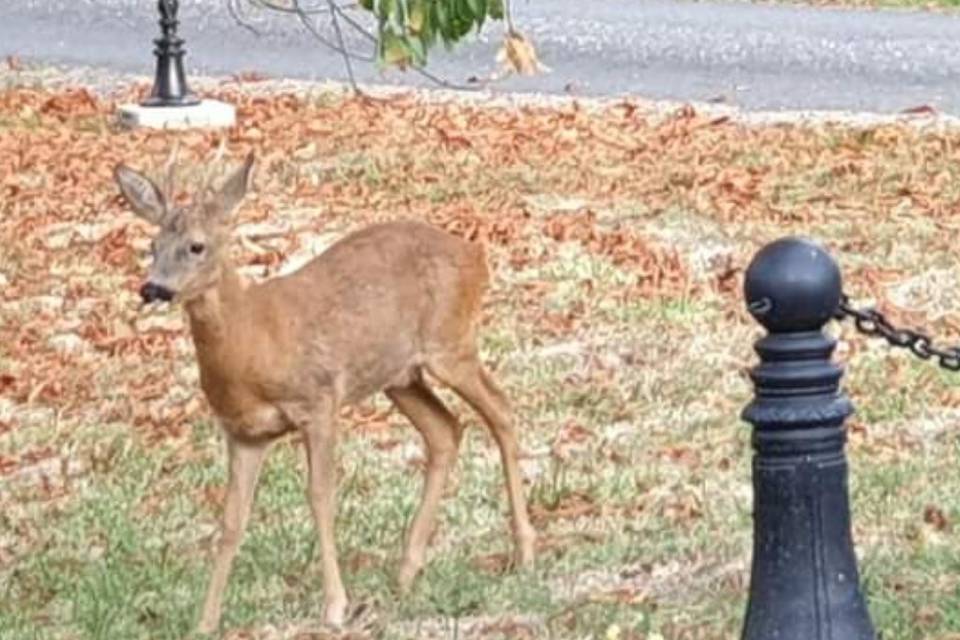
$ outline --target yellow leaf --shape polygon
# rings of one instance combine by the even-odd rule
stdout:
[[[419,3],[415,3],[410,6],[410,11],[408,16],[407,25],[411,32],[415,34],[419,34],[424,24],[425,14],[423,4]]]
[[[546,72],[550,69],[541,63],[532,44],[527,38],[517,31],[509,31],[497,56],[498,61],[505,67],[514,72],[525,75],[534,75],[541,72]]]

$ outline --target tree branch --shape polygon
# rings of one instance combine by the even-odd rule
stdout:
[[[358,3],[339,4],[334,0],[325,0],[326,7],[313,6],[307,7],[301,6],[300,0],[288,0],[292,5],[283,5],[274,0],[225,0],[231,15],[238,24],[259,36],[260,32],[242,15],[239,6],[244,2],[275,12],[295,16],[307,31],[320,43],[343,57],[349,81],[354,92],[361,94],[351,61],[374,62],[377,56],[358,54],[350,51],[347,46],[340,20],[344,22],[363,38],[376,45],[378,37],[372,33],[355,17],[348,14],[346,10],[356,8]],[[481,81],[473,85],[467,85],[451,82],[428,71],[421,66],[411,65],[410,69],[422,77],[443,88],[460,90],[475,91],[485,87],[489,81]],[[330,40],[319,31],[310,18],[320,15],[330,15],[332,26],[336,35],[336,42]],[[509,9],[509,0],[505,0],[505,15],[510,26]]]
[[[327,0],[331,16],[331,20],[341,49],[345,52],[346,48],[345,42],[339,22],[338,7],[334,0]],[[349,81],[355,93],[360,94],[361,92],[357,84],[352,67],[352,63],[349,55],[344,54],[343,57]]]

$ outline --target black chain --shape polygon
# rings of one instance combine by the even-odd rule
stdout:
[[[894,327],[883,314],[873,308],[855,309],[851,304],[848,296],[843,294],[835,318],[841,320],[852,317],[858,332],[871,336],[881,336],[893,347],[909,349],[916,356],[924,360],[937,358],[939,366],[949,371],[960,371],[960,347],[944,348],[935,347],[930,337],[916,330]]]

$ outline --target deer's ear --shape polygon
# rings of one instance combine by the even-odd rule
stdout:
[[[227,179],[214,197],[210,207],[213,213],[222,221],[226,221],[230,213],[239,205],[246,193],[250,184],[255,157],[252,150],[245,159],[243,164]]]
[[[168,216],[165,197],[155,183],[142,174],[120,163],[114,170],[114,176],[122,194],[135,213],[147,221],[160,226],[164,224]]]

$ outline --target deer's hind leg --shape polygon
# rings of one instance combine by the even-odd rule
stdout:
[[[479,413],[490,430],[499,448],[511,512],[516,554],[515,560],[519,565],[528,566],[534,562],[536,532],[529,520],[518,461],[519,447],[511,410],[508,400],[485,370],[475,352],[438,357],[427,363],[427,369],[440,380],[449,386]]]
[[[406,416],[423,437],[426,451],[427,465],[420,506],[409,529],[398,581],[401,591],[407,590],[425,563],[426,548],[432,531],[439,504],[451,470],[455,464],[462,435],[462,426],[421,378],[406,387],[389,388],[385,391],[398,410]]]

